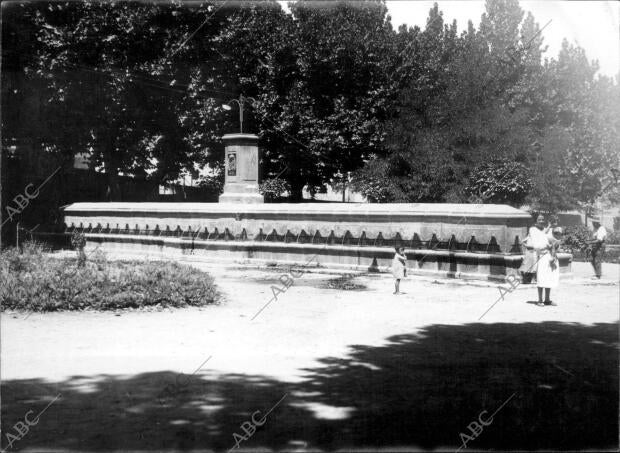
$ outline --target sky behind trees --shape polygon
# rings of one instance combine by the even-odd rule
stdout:
[[[588,58],[599,60],[601,75],[616,76],[620,69],[620,2],[606,1],[573,1],[531,0],[520,2],[522,8],[533,13],[541,28],[548,22],[553,21],[542,32],[545,44],[549,47],[543,57],[558,57],[562,41],[565,37],[570,43],[577,44],[586,50]],[[395,29],[402,24],[424,27],[429,12],[436,0],[387,0],[386,4]],[[481,16],[485,9],[485,2],[481,0],[450,0],[437,2],[447,24],[456,18],[459,31],[467,29],[467,20],[472,20],[474,26],[478,27]],[[282,0],[283,8],[287,2]]]
[[[548,49],[544,57],[557,57],[561,47],[561,43],[564,38],[584,48],[589,59],[598,59],[600,66],[600,73],[610,76],[617,76],[620,65],[620,2],[604,1],[520,1],[521,7],[526,11],[531,11],[541,28],[550,20],[553,20],[542,32]],[[391,1],[386,2],[395,28],[404,23],[411,26],[424,25],[428,12],[435,1]],[[465,29],[470,18],[476,27],[484,10],[484,1],[442,1],[438,2],[447,23],[456,18],[459,31]]]

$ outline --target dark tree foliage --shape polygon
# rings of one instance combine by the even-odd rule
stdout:
[[[191,87],[187,87],[191,79],[190,67],[208,65],[214,54],[203,37],[192,45],[192,53],[180,45],[217,6],[205,3],[190,9],[177,2],[150,4],[134,2],[36,2],[11,5],[22,12],[22,20],[29,22],[29,38],[35,42],[17,65],[24,74],[16,77],[25,88],[2,97],[11,103],[13,94],[25,97],[37,107],[27,123],[20,117],[21,127],[8,129],[14,138],[28,138],[33,147],[71,162],[75,153],[90,152],[92,167],[103,170],[108,177],[109,199],[121,199],[117,177],[120,173],[137,176],[151,175],[155,180],[163,181],[175,178],[182,169],[204,161],[203,149],[191,145],[187,118],[194,110],[205,108],[203,99],[197,101]],[[213,34],[222,22],[215,13],[206,29]]]
[[[524,203],[549,212],[577,207],[585,209],[602,196],[617,201],[620,191],[613,169],[620,169],[620,91],[617,81],[597,75],[597,64],[589,62],[583,50],[565,42],[557,58],[541,61],[545,48],[539,23],[514,0],[488,0],[478,28],[470,21],[459,34],[456,23],[446,24],[437,4],[430,10],[425,26],[392,28],[384,1],[290,2],[290,15],[275,1],[226,3],[207,1],[184,4],[179,1],[148,3],[87,0],[83,2],[21,2],[3,8],[2,150],[27,146],[68,166],[76,153],[90,153],[92,168],[106,173],[109,199],[124,199],[117,176],[127,175],[145,178],[156,184],[176,179],[180,173],[208,165],[214,173],[206,183],[216,195],[222,178],[223,134],[237,130],[237,111],[227,112],[221,106],[242,94],[248,98],[246,130],[258,134],[262,151],[261,170],[264,179],[280,177],[288,183],[292,200],[300,200],[304,186],[313,194],[352,171],[352,186],[373,202],[466,202],[469,193],[497,183],[498,171],[510,167],[514,176],[486,202]]]
[[[583,50],[565,43],[557,59],[541,63],[541,55],[544,49],[541,29],[531,14],[524,15],[516,0],[489,0],[478,30],[470,21],[467,28],[457,37],[455,24],[444,24],[437,4],[430,10],[425,29],[400,30],[395,42],[405,39],[412,58],[400,64],[401,80],[405,80],[393,105],[393,114],[387,123],[386,156],[368,160],[365,167],[354,174],[355,186],[371,201],[448,202],[466,202],[468,194],[493,186],[504,169],[512,168],[512,175],[492,197],[485,198],[485,202],[503,202],[518,206],[526,202],[531,206],[548,212],[588,206],[600,196],[617,197],[618,185],[611,170],[620,166],[619,85],[604,76],[595,77],[597,66],[588,61]]]
[[[508,204],[517,207],[523,204],[526,197],[532,188],[532,182],[528,174],[528,170],[526,166],[517,162],[506,160],[486,162],[474,170],[465,188],[465,193],[470,196],[477,196],[480,200],[490,203]]]

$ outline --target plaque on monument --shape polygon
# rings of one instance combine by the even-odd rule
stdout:
[[[228,153],[227,169],[227,176],[236,176],[236,154],[234,153]]]

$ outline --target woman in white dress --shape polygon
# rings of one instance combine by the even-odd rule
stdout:
[[[551,288],[557,287],[559,283],[559,264],[557,254],[562,236],[562,229],[556,226],[553,230],[552,237],[546,238],[547,242],[547,246],[540,251],[540,255],[538,262],[536,277],[538,290],[538,303],[546,305],[555,305],[550,299],[550,294]],[[545,300],[542,299],[543,289],[545,293]]]
[[[530,283],[537,270],[537,266],[539,251],[547,247],[547,234],[550,229],[549,224],[545,225],[545,220],[543,215],[538,215],[536,224],[529,229],[528,236],[522,241],[524,257],[519,270],[522,274],[524,283]]]

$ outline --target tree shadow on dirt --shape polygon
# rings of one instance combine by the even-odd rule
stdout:
[[[27,434],[13,445],[13,450],[52,448],[78,451],[141,450],[153,451],[188,450],[228,450],[236,444],[232,434],[245,435],[239,425],[261,417],[280,400],[261,427],[240,446],[244,448],[264,447],[280,450],[306,446],[328,450],[343,448],[392,448],[455,449],[462,445],[460,434],[472,435],[467,427],[481,416],[485,421],[507,401],[476,439],[466,444],[468,449],[617,449],[618,443],[618,324],[587,325],[549,322],[543,323],[505,324],[431,325],[414,334],[391,336],[383,347],[352,346],[348,358],[323,358],[320,366],[308,370],[304,382],[286,383],[262,376],[240,375],[198,375],[190,377],[166,371],[129,376],[77,376],[58,384],[48,384],[43,379],[4,381],[2,388],[2,439],[6,449],[6,435],[28,410],[33,410],[30,420],[58,394],[62,397],[49,407]]]

